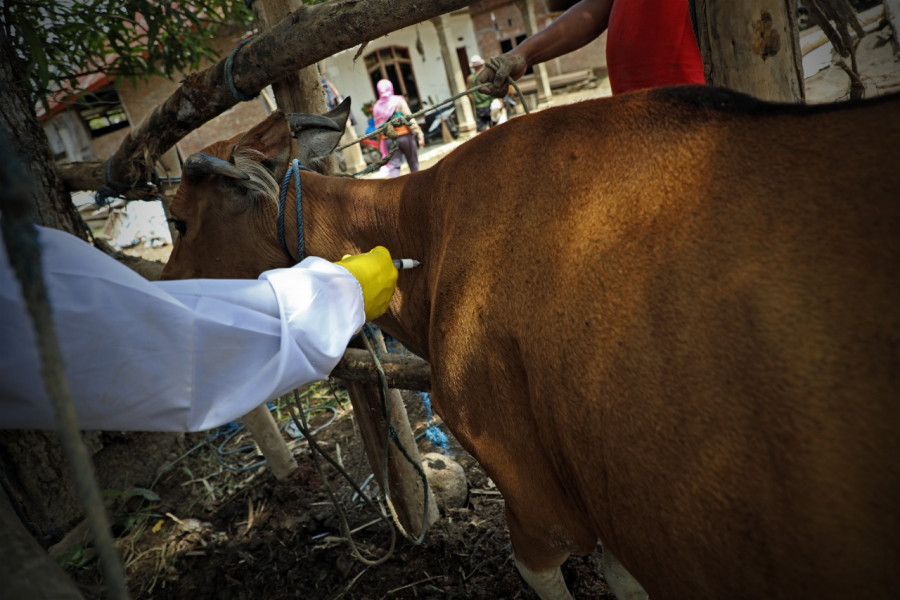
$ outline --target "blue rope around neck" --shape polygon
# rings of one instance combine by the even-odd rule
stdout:
[[[284,228],[284,222],[286,198],[289,181],[292,173],[294,177],[298,257],[295,262],[302,261],[305,256],[305,247],[302,211],[302,192],[300,176],[300,170],[311,170],[299,164],[299,159],[293,159],[284,176],[279,192],[278,215],[277,222],[278,234],[283,250],[293,263],[294,259],[287,246]]]

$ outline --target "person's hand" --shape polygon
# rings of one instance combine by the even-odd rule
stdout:
[[[398,272],[393,264],[389,251],[381,246],[377,246],[367,253],[355,255],[346,255],[336,263],[349,271],[358,281],[363,293],[365,315],[367,320],[372,320],[382,315],[386,312],[397,282]]]
[[[524,58],[517,54],[507,53],[490,59],[476,78],[476,84],[487,84],[479,91],[501,99],[508,94],[509,82],[507,78],[517,80],[522,77],[528,66]]]
[[[418,144],[419,148],[424,147],[425,143],[424,136],[424,134],[420,132],[417,136]]]

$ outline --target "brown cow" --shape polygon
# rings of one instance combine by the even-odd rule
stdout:
[[[419,258],[425,266],[401,273],[390,311],[377,323],[431,361],[435,407],[460,443],[475,456],[503,493],[514,552],[522,573],[543,598],[569,597],[558,568],[571,552],[591,553],[601,541],[655,598],[769,599],[900,598],[900,168],[900,96],[833,107],[776,106],[708,87],[686,87],[652,91],[544,110],[482,133],[427,170],[385,182],[302,174],[303,219],[308,253],[333,260],[383,243],[395,257]],[[290,265],[296,258],[296,241],[286,257],[277,238],[274,195],[293,155],[311,160],[310,148],[336,145],[337,128],[298,123],[300,141],[293,143],[287,117],[277,112],[249,132],[206,149],[215,158],[193,155],[171,209],[180,230],[165,277],[254,277],[264,269]],[[293,221],[288,218],[287,240],[295,240]]]

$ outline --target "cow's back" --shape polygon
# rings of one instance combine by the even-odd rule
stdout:
[[[437,211],[441,263],[430,336],[437,391],[458,401],[440,406],[442,414],[503,490],[513,517],[555,532],[559,545],[589,551],[599,536],[655,597],[887,597],[899,580],[891,569],[900,562],[899,382],[900,292],[895,275],[900,259],[900,177],[891,160],[900,142],[900,99],[830,110],[766,107],[711,90],[662,91],[545,111],[482,134],[438,167],[434,191],[455,201]],[[445,178],[448,172],[479,172],[471,181]]]

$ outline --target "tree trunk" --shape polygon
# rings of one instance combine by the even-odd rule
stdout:
[[[33,180],[33,218],[35,222],[86,237],[83,223],[68,194],[53,169],[49,144],[30,101],[26,83],[18,76],[25,71],[19,64],[7,39],[0,30],[0,125],[14,155],[23,162]],[[24,504],[22,518],[30,523],[34,535],[42,536],[51,523],[59,523],[57,510],[68,508],[67,518],[75,518],[80,511],[59,445],[52,437],[41,432],[0,431],[0,475],[6,484],[0,494],[11,496],[10,500]],[[4,506],[4,516],[0,523],[0,536],[11,554],[3,555],[6,566],[15,572],[43,562],[41,548],[22,526],[10,518]],[[5,347],[3,351],[16,351]]]
[[[51,598],[59,600],[79,600],[83,598],[75,585],[24,528],[5,495],[0,494],[0,581],[3,581],[3,595],[8,598]]]
[[[794,0],[749,0],[744,3],[732,3],[713,0],[695,0],[698,40],[702,55],[708,84],[733,89],[765,100],[796,103],[805,101],[802,64]]]
[[[67,583],[60,569],[45,565],[46,555],[40,545],[53,542],[53,530],[64,530],[82,517],[83,513],[67,469],[66,458],[54,433],[39,431],[0,431],[0,475],[6,485],[0,491],[0,549],[1,572],[12,576],[0,576],[4,586],[1,595],[12,597],[79,597],[73,586]],[[88,230],[71,200],[70,194],[55,170],[49,144],[27,92],[27,82],[20,79],[21,68],[7,39],[0,30],[0,125],[14,155],[23,162],[32,179],[33,220],[37,224],[63,230],[87,240]],[[177,437],[170,434],[133,434],[119,437],[123,443],[107,443],[111,438],[95,432],[87,432],[82,435],[94,450],[107,449],[94,457],[102,488],[120,489],[152,480],[162,454],[171,450]],[[21,516],[9,511],[11,500],[21,506]],[[19,519],[30,524],[31,533],[25,529]],[[17,351],[6,347],[2,351]]]
[[[18,62],[6,36],[0,32],[0,117],[0,125],[11,142],[13,153],[22,160],[33,178],[35,194],[33,220],[38,224],[70,232],[86,240],[87,229],[72,201],[69,193],[53,168],[53,160],[48,140],[38,120],[28,92],[28,84],[20,76],[24,69]]]

